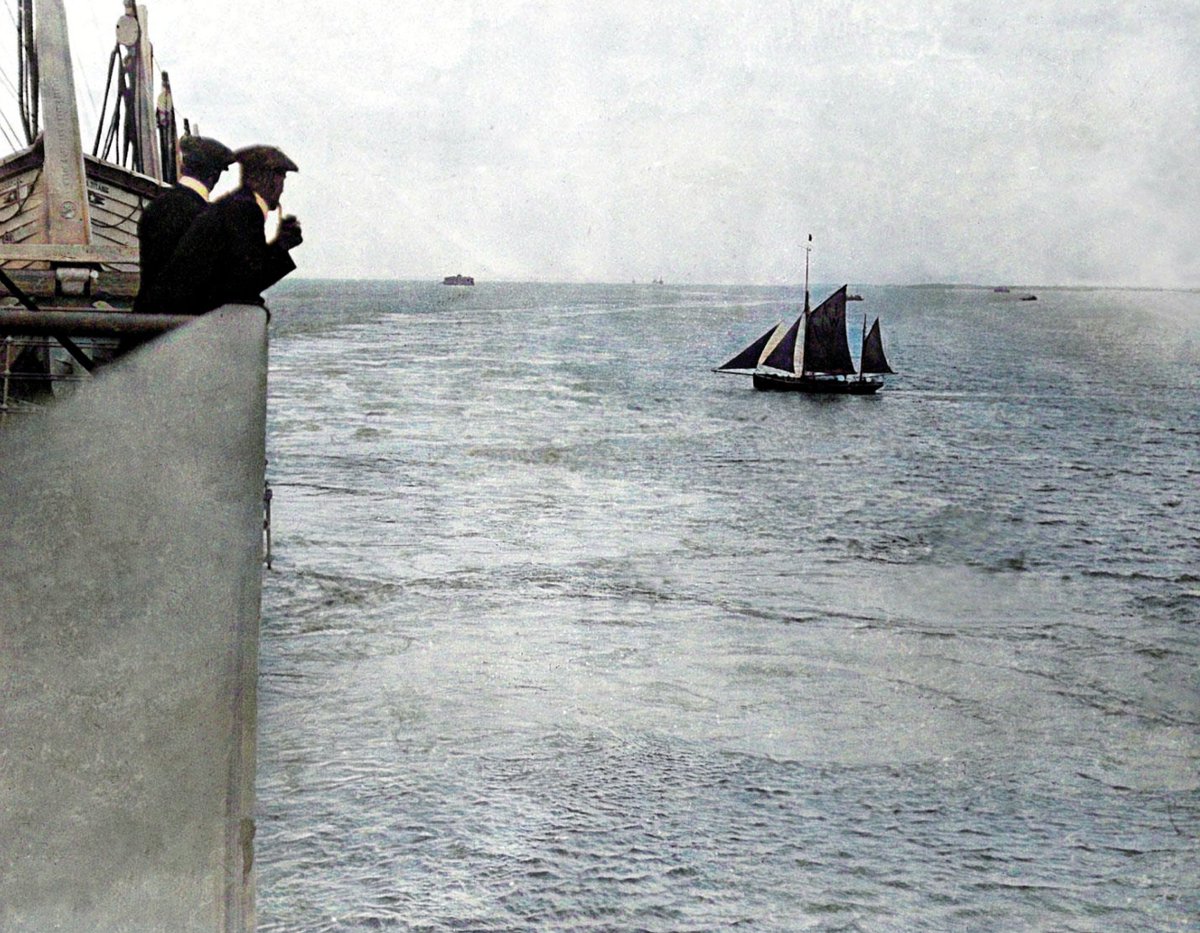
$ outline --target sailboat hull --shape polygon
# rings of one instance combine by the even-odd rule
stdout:
[[[790,391],[828,395],[834,394],[867,395],[876,393],[883,385],[882,380],[862,379],[847,379],[823,378],[808,376],[788,376],[780,374],[756,373],[753,376],[753,385],[756,390],[775,391]]]

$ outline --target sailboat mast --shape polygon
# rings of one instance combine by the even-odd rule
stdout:
[[[864,312],[862,332],[862,338],[860,350],[859,373],[859,381],[864,380],[864,363],[866,347],[866,315]]]
[[[806,259],[805,268],[805,294],[804,311],[806,315],[810,309],[809,282],[809,257],[812,247],[812,236],[810,232],[808,236],[808,240],[805,246]]]
[[[137,143],[141,157],[140,171],[158,181],[163,179],[162,160],[158,144],[152,67],[153,63],[153,50],[149,39],[147,6],[127,2],[127,11],[135,16],[138,24],[138,39],[135,58],[134,101],[136,112],[136,122]]]
[[[807,340],[808,319],[811,312],[809,284],[809,263],[812,246],[812,234],[810,233],[804,248],[806,253],[805,268],[805,288],[803,318],[804,327],[797,344],[797,352],[800,357],[799,365],[793,367],[794,371],[801,376],[804,374],[807,360],[804,350]]]

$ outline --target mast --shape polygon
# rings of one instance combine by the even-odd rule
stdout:
[[[804,306],[802,317],[804,322],[804,330],[807,335],[808,318],[810,313],[809,270],[809,260],[812,247],[812,234],[810,233],[804,248],[806,253],[805,268],[805,283]],[[797,373],[803,377],[807,361],[804,352],[806,338],[801,338],[798,344],[801,355],[800,365],[793,368]]]
[[[138,28],[137,42],[133,49],[135,58],[134,91],[136,129],[138,145],[141,155],[142,172],[161,182],[163,178],[162,161],[157,137],[156,106],[153,90],[152,61],[153,55],[149,37],[147,8],[143,5],[136,5],[130,0],[126,2],[127,14],[136,16]]]
[[[177,162],[178,150],[175,114],[168,73],[164,70],[161,74],[161,89],[156,105],[155,117],[158,134],[158,151],[161,163],[161,175],[158,180],[174,185],[178,178],[178,167]]]
[[[858,378],[861,382],[864,378],[864,361],[866,350],[866,338],[867,334],[866,325],[866,314],[864,313],[863,317],[862,336]]]
[[[812,234],[808,234],[808,241],[804,248],[806,253],[805,274],[805,292],[804,313],[807,314],[810,309],[809,284],[809,255],[812,249]]]

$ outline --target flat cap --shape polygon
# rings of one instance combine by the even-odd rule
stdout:
[[[266,145],[254,145],[239,149],[234,154],[234,160],[240,163],[244,169],[266,171],[289,172],[298,172],[298,166],[279,149],[275,147]]]
[[[224,170],[235,160],[234,152],[216,139],[193,135],[185,135],[180,140],[179,147],[185,165]]]

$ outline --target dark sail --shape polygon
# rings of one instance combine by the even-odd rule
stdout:
[[[760,357],[771,338],[778,331],[779,324],[765,333],[733,358],[715,370],[719,372],[742,372],[751,373],[759,364]]]
[[[789,373],[796,373],[795,362],[795,350],[799,330],[804,319],[803,314],[788,330],[785,336],[762,363],[763,366]]]
[[[864,338],[862,350],[861,369],[862,374],[889,374],[894,372],[889,365],[883,351],[878,317],[876,318],[869,331]]]
[[[847,341],[845,316],[847,285],[837,291],[809,313],[804,342],[803,366],[804,372],[844,375],[855,372]]]

